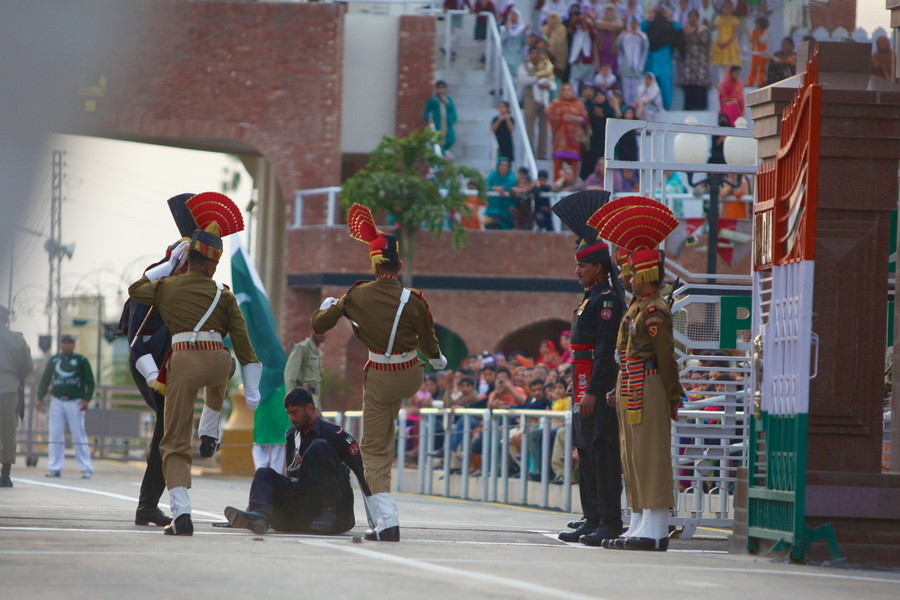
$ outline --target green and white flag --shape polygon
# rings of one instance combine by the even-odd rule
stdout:
[[[246,323],[251,343],[263,367],[260,388],[261,401],[254,415],[254,444],[283,444],[285,433],[291,426],[282,404],[285,393],[283,373],[287,358],[277,333],[273,314],[266,291],[252,262],[238,236],[232,236],[231,241],[231,265],[233,290]]]

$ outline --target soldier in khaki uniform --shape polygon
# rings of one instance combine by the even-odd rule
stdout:
[[[391,471],[394,445],[395,423],[402,401],[413,396],[422,384],[424,371],[416,351],[421,351],[435,369],[446,367],[446,360],[440,352],[429,307],[421,293],[404,287],[396,278],[402,268],[395,237],[378,232],[368,209],[356,204],[348,212],[348,223],[352,237],[369,244],[375,281],[357,282],[341,299],[327,298],[311,318],[312,329],[318,334],[327,333],[344,315],[352,322],[354,334],[369,350],[369,359],[365,366],[363,402],[363,436],[361,445],[365,477],[373,493],[365,501],[371,529],[366,532],[366,540],[399,541],[399,519],[396,504],[390,493]]]
[[[9,330],[9,310],[4,306],[0,306],[0,487],[13,487],[10,476],[11,466],[16,461],[16,441],[17,421],[24,412],[24,379],[34,370],[30,350],[21,333]]]
[[[619,538],[602,544],[606,548],[632,550],[665,551],[668,547],[668,509],[674,504],[670,419],[675,419],[683,396],[675,354],[671,310],[660,292],[664,275],[664,252],[656,248],[679,225],[669,209],[650,198],[626,197],[607,204],[589,223],[600,231],[600,235],[629,252],[628,261],[631,270],[634,298],[623,319],[617,344],[619,350],[621,374],[614,399],[619,417],[621,453],[628,501],[633,513],[629,530]]]
[[[296,387],[301,387],[308,390],[312,396],[317,409],[321,410],[321,406],[319,393],[322,381],[321,362],[322,345],[325,341],[326,335],[313,334],[293,346],[284,369],[285,390],[289,392]]]
[[[168,535],[192,535],[191,508],[187,490],[191,485],[191,433],[193,422],[194,403],[200,388],[205,387],[204,404],[217,413],[221,408],[232,366],[231,354],[222,344],[222,339],[230,334],[237,359],[243,367],[244,391],[248,408],[254,410],[259,402],[259,384],[262,368],[250,343],[245,322],[234,294],[225,286],[212,280],[223,247],[218,224],[212,221],[204,230],[197,230],[189,242],[182,242],[171,254],[170,260],[146,271],[143,277],[129,287],[129,295],[135,301],[154,306],[173,335],[171,351],[159,374],[145,372],[144,365],[136,365],[149,380],[165,381],[166,407],[164,414],[164,432],[160,445],[163,462],[163,473],[170,496],[173,520],[164,530]],[[188,273],[170,277],[182,261],[187,252]],[[230,225],[228,234],[237,230]]]

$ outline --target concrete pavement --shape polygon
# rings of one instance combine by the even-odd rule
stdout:
[[[827,600],[852,597],[896,599],[900,585],[900,572],[785,564],[763,557],[726,554],[727,532],[700,530],[693,540],[674,540],[668,553],[641,553],[604,550],[560,543],[554,535],[572,516],[557,512],[398,493],[403,541],[398,544],[352,541],[361,535],[366,521],[360,499],[356,503],[358,527],[342,536],[272,534],[257,536],[248,531],[213,528],[226,505],[246,506],[250,479],[207,475],[195,477],[191,494],[194,510],[195,536],[188,538],[163,536],[161,528],[134,526],[133,520],[142,469],[140,465],[98,461],[93,479],[83,481],[72,466],[60,479],[44,479],[43,471],[15,466],[12,489],[0,489],[0,598],[158,598],[181,594],[196,598],[296,597],[309,598],[623,598],[779,598]]]

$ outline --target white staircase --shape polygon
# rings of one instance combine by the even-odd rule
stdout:
[[[511,100],[498,96],[496,89],[492,95],[493,79],[481,59],[485,52],[485,41],[474,41],[475,15],[463,15],[461,19],[463,28],[455,30],[452,47],[456,58],[446,67],[444,54],[438,48],[436,79],[447,81],[448,91],[456,106],[458,119],[455,128],[457,140],[450,152],[458,163],[473,167],[485,174],[494,169],[496,157],[496,142],[490,127],[491,120],[497,112],[496,107],[499,100]],[[443,23],[439,23],[439,48],[443,42]]]

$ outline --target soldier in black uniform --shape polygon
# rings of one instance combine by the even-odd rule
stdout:
[[[615,387],[618,369],[614,353],[619,324],[625,309],[623,294],[618,286],[609,248],[587,224],[585,216],[607,200],[608,192],[600,192],[573,194],[561,201],[554,210],[572,231],[581,237],[575,255],[577,280],[584,289],[584,296],[573,316],[570,343],[573,371],[573,446],[577,449],[579,460],[579,490],[584,519],[575,530],[561,532],[558,537],[564,541],[599,546],[602,540],[618,537],[622,531],[621,506],[622,479],[616,410],[605,402],[607,392]]]
[[[286,434],[286,455],[287,477],[266,466],[256,471],[251,487],[248,507],[246,512],[231,506],[225,508],[225,515],[232,526],[249,529],[258,534],[263,534],[272,526],[275,530],[327,534],[343,533],[355,527],[352,492],[348,473],[353,472],[364,495],[368,497],[371,493],[365,479],[359,445],[353,437],[339,426],[323,420],[317,413],[312,395],[304,388],[296,387],[285,397],[284,404],[293,426]]]

